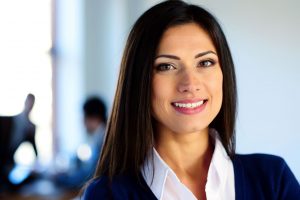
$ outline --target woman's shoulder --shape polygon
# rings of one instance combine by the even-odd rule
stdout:
[[[102,177],[95,178],[89,182],[87,184],[84,191],[84,198],[82,198],[86,200],[93,199],[100,199],[100,197],[104,199],[109,199],[110,195],[109,184],[109,180],[107,176],[100,176]]]
[[[282,157],[274,155],[266,154],[237,154],[233,159],[233,163],[235,171],[239,171],[241,170],[246,175],[257,175],[254,177],[261,178],[265,177],[272,178],[277,178],[281,175],[286,175],[283,173],[287,173],[293,175],[284,159]]]
[[[263,195],[262,193],[268,197],[267,199],[274,199],[272,195],[275,197],[283,197],[281,199],[290,199],[285,197],[291,197],[292,199],[295,197],[300,198],[300,187],[298,182],[296,178],[288,166],[284,159],[278,156],[266,154],[250,154],[244,155],[238,154],[233,158],[233,162],[235,177],[236,187],[240,192],[244,194],[248,191],[252,193],[258,194],[259,192]]]
[[[268,167],[270,165],[278,167],[284,167],[286,164],[285,160],[282,157],[274,155],[269,154],[255,153],[253,154],[236,154],[233,159],[233,162],[236,163],[259,166],[260,167],[264,167],[264,166]]]
[[[153,200],[156,198],[146,184],[145,186],[144,180],[140,180],[141,182],[137,180],[133,179],[133,177],[128,175],[124,175],[116,176],[110,180],[108,176],[104,175],[103,176],[95,178],[87,184],[84,193],[83,198],[84,200],[101,199],[134,199],[132,200],[139,199],[146,199]]]

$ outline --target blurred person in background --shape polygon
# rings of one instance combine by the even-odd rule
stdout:
[[[37,146],[36,148],[35,138],[36,126],[31,121],[29,117],[34,105],[35,101],[35,96],[32,94],[28,94],[26,98],[23,111],[19,114],[14,116],[8,117],[1,117],[0,129],[1,133],[1,153],[0,157],[1,185],[2,188],[10,188],[19,185],[23,182],[29,177],[30,173],[30,169],[21,172],[24,172],[22,176],[14,177],[14,169],[17,169],[17,164],[15,163],[14,156],[17,150],[23,142],[30,142],[34,150],[36,156],[38,155]]]
[[[73,189],[80,188],[94,173],[97,163],[99,155],[101,151],[102,145],[104,138],[106,122],[107,119],[106,114],[106,107],[104,103],[101,98],[95,97],[91,97],[86,100],[83,106],[84,118],[84,123],[87,133],[87,135],[85,143],[81,144],[77,150],[76,160],[73,168],[67,172],[61,173],[55,176],[55,182],[63,187]]]
[[[106,107],[102,99],[101,99],[97,97],[91,97],[85,102],[83,107],[84,113],[84,124],[88,134],[87,141],[88,139],[88,145],[90,146],[91,150],[91,155],[89,160],[90,170],[90,175],[92,175],[93,174],[96,167],[99,155],[100,154],[104,139],[106,124],[107,119],[106,112]],[[80,153],[79,151],[78,154]]]

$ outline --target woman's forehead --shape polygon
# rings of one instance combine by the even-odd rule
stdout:
[[[208,34],[202,27],[195,23],[186,23],[188,24],[184,24],[173,26],[169,28],[164,32],[158,45],[157,54],[166,53],[172,53],[171,51],[193,50],[196,51],[210,50],[215,51],[215,48],[212,41],[210,36]]]

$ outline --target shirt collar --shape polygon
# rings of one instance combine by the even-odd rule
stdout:
[[[230,168],[231,161],[224,148],[219,138],[219,135],[216,130],[210,128],[209,134],[214,140],[215,145],[213,154],[211,162],[209,167],[207,181],[205,189],[207,193],[218,195],[221,188],[223,188],[228,176],[227,173],[229,166]],[[165,183],[168,176],[173,179],[177,179],[180,183],[180,181],[176,175],[170,167],[164,161],[157,152],[154,147],[153,149],[142,167],[142,174],[147,184],[156,197],[160,200],[163,195],[163,192],[165,188]]]
[[[159,199],[161,198],[164,188],[166,180],[168,173],[171,169],[162,159],[157,152],[154,147],[152,152],[151,150],[151,155],[148,156],[148,158],[144,164],[142,168],[142,174],[147,184],[156,197]]]
[[[210,196],[219,196],[219,192],[223,189],[228,182],[227,180],[228,178],[228,171],[231,170],[232,161],[231,160],[221,142],[219,136],[218,132],[214,129],[210,129],[210,134],[212,138],[215,138],[215,144],[214,151],[211,162],[209,168],[207,180],[206,187],[205,186],[206,193],[210,194]]]

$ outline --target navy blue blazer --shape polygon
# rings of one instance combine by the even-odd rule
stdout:
[[[282,158],[276,156],[263,154],[252,154],[250,155],[235,155],[233,161],[234,171],[236,200],[300,200],[300,185],[286,163]],[[89,184],[84,193],[83,198],[85,200],[112,199],[117,200],[157,200],[157,199],[142,177],[140,182],[136,181],[131,177],[127,175],[114,177],[111,183],[109,182],[108,177],[104,176],[97,178]]]

